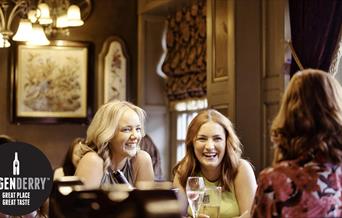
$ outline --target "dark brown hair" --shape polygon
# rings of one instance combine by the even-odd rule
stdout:
[[[140,148],[150,154],[152,160],[154,173],[155,177],[157,180],[162,179],[162,175],[161,162],[160,155],[158,149],[150,136],[146,134],[141,140],[140,144]]]
[[[323,71],[312,69],[308,69],[296,73],[291,80],[283,97],[282,103],[279,111],[273,122],[271,130],[272,134],[271,138],[276,147],[276,151],[277,155],[274,160],[274,163],[284,160],[292,160],[308,154],[322,155],[335,163],[342,163],[342,89],[339,83],[329,74]]]
[[[72,143],[67,152],[64,160],[62,168],[65,176],[72,176],[74,175],[76,170],[76,166],[74,165],[72,161],[73,157],[74,150],[77,144],[82,143],[84,143],[85,139],[81,138],[76,138]]]

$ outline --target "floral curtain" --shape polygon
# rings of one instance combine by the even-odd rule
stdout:
[[[189,7],[177,11],[175,15],[169,16],[167,20],[167,33],[166,37],[167,47],[167,54],[162,67],[163,72],[167,75],[166,88],[167,96],[170,101],[186,99],[196,97],[202,97],[206,95],[206,5],[204,0],[198,0]]]

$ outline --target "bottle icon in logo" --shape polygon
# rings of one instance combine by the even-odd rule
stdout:
[[[15,152],[15,157],[13,161],[13,175],[19,175],[20,169],[19,171],[20,165],[18,158],[18,152]]]

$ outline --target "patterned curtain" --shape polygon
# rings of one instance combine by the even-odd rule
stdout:
[[[206,96],[206,4],[204,0],[199,0],[188,7],[178,11],[173,16],[169,16],[167,20],[167,34],[166,38],[167,46],[167,54],[162,67],[163,72],[167,75],[166,88],[167,96],[170,101],[177,100],[181,100],[190,98]]]

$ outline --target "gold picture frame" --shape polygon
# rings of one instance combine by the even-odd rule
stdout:
[[[90,100],[88,88],[89,81],[88,76],[91,62],[89,53],[90,43],[85,42],[67,41],[56,40],[50,42],[50,45],[44,46],[40,46],[24,44],[17,44],[15,55],[15,63],[12,86],[13,100],[13,122],[20,123],[53,123],[68,122],[87,123],[90,110]]]

